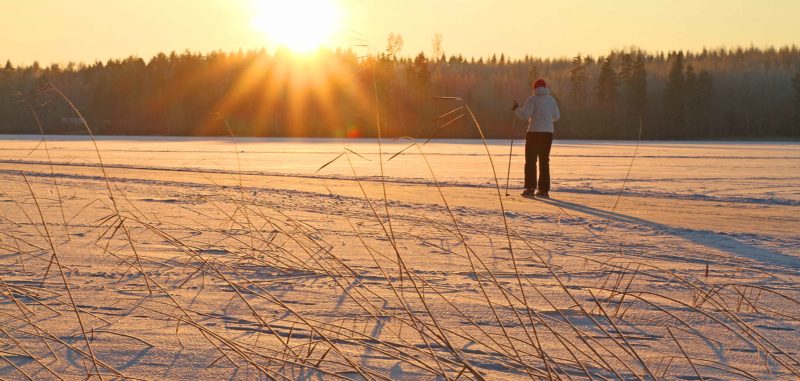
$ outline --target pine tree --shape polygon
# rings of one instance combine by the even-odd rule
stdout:
[[[665,94],[665,108],[666,133],[671,136],[675,136],[677,131],[683,131],[685,126],[685,90],[684,57],[683,52],[678,52],[677,54],[673,54],[671,58],[671,67],[667,79]]]

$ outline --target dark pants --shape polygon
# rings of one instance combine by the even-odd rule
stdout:
[[[553,134],[546,132],[528,132],[526,136],[525,159],[525,188],[533,190],[537,188],[543,192],[549,192],[550,184],[549,156],[553,138]],[[537,182],[537,159],[538,159],[540,175]]]

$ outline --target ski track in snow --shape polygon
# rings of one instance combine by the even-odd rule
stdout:
[[[626,196],[650,198],[674,198],[686,200],[755,204],[796,206],[800,204],[800,200],[789,199],[774,197],[755,197],[719,196],[694,193],[683,193],[661,192],[634,188],[635,184],[654,182],[654,180],[628,179],[628,186],[623,190]],[[156,171],[236,175],[241,174],[245,175],[293,178],[340,180],[353,180],[352,176],[288,174],[279,172],[245,171],[238,172],[234,171],[187,167],[177,168],[112,164],[105,164],[105,168],[118,169],[130,169]],[[604,195],[617,195],[621,190],[617,189],[593,187],[588,184],[582,187],[568,186],[559,186],[558,181],[554,180],[553,190],[559,192]],[[84,167],[99,167],[99,165],[90,163],[45,162],[41,161],[19,160],[0,160],[0,163],[12,164],[73,166]],[[401,178],[386,176],[383,181],[400,184],[435,186],[434,182],[428,179],[414,178]],[[438,181],[439,185],[445,187],[480,188],[495,188],[493,181],[479,184],[467,182],[447,181]],[[779,178],[765,177],[756,177],[749,180],[770,181],[795,181],[800,182],[800,177]],[[375,176],[359,176],[360,181],[380,182],[382,178]],[[696,178],[683,180],[695,180],[714,181],[714,178]],[[604,179],[603,182],[622,182],[622,179]],[[590,184],[593,179],[579,179],[580,182]],[[793,186],[787,184],[786,188],[790,190],[798,190]]]

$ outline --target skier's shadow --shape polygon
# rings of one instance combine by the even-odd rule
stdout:
[[[706,230],[697,230],[680,227],[674,227],[640,218],[603,210],[580,204],[551,198],[547,199],[536,198],[537,200],[550,205],[582,213],[610,221],[647,226],[668,234],[685,239],[704,246],[756,261],[771,267],[778,266],[796,271],[800,269],[800,258],[756,246],[746,244],[736,239],[726,235]]]

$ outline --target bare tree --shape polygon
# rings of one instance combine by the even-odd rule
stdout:
[[[402,49],[404,41],[402,36],[398,33],[390,33],[388,37],[388,41],[386,51],[389,56],[395,57]]]
[[[438,33],[435,33],[432,39],[433,50],[433,54],[432,55],[433,59],[439,59],[439,57],[442,57],[444,53],[442,44],[443,42],[443,38],[441,34],[437,32]]]

